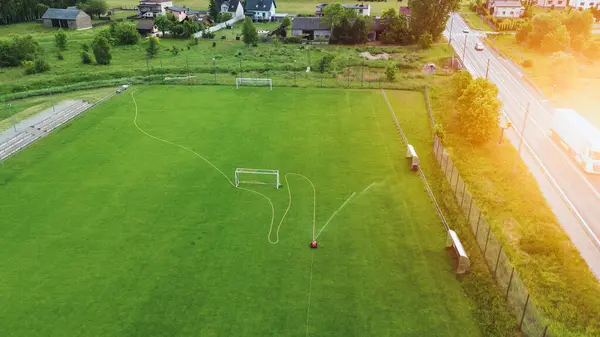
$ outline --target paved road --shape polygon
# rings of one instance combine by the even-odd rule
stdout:
[[[499,97],[503,103],[503,111],[516,127],[507,131],[507,138],[514,144],[518,144],[520,130],[525,118],[526,105],[530,104],[529,113],[524,134],[523,158],[540,185],[541,189],[565,231],[569,235],[596,276],[600,278],[600,176],[591,176],[583,173],[572,160],[551,141],[548,135],[553,107],[542,95],[525,81],[519,68],[486,46],[483,51],[475,51],[475,44],[483,41],[478,32],[463,33],[463,29],[469,28],[458,14],[453,14],[444,33],[448,39],[452,31],[451,44],[458,57],[463,58],[465,66],[474,76],[485,77],[487,64],[489,59],[488,79],[499,87]]]

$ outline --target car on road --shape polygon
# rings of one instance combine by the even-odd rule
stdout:
[[[468,34],[470,32],[468,28],[464,28],[462,31],[463,33]]]
[[[484,49],[483,43],[479,42],[477,44],[476,42],[475,49],[475,50],[479,51],[483,51]]]
[[[124,91],[128,88],[129,88],[130,84],[126,85],[124,85],[120,87],[120,88],[116,90],[117,95],[118,94]]]

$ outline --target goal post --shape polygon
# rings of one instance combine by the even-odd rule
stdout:
[[[236,89],[239,89],[240,86],[269,86],[271,92],[272,90],[272,79],[268,78],[236,78]]]
[[[280,181],[279,170],[261,169],[237,168],[235,171],[235,187],[237,187],[241,184],[254,184],[275,185],[278,190],[280,186]]]

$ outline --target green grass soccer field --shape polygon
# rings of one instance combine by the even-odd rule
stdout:
[[[199,86],[134,86],[11,158],[0,165],[0,330],[3,336],[463,336],[479,336],[469,300],[465,298],[444,249],[445,234],[418,175],[408,170],[402,145],[381,91],[283,88],[243,88]],[[279,169],[283,186],[279,191],[272,185],[241,185],[263,195],[231,186],[235,168]],[[423,94],[415,92],[387,91],[397,115],[424,108]],[[319,249],[308,248],[313,235],[318,232]],[[307,179],[286,173],[302,174],[314,184],[315,192]],[[281,220],[291,200],[291,206],[285,218]]]

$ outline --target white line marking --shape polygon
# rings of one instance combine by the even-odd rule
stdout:
[[[307,311],[306,328],[306,332],[305,336],[309,336],[309,323],[310,315],[311,295],[312,283],[313,275],[314,255],[315,250],[313,248],[312,250],[312,254],[310,270],[310,276],[309,285],[308,298]]]
[[[376,184],[376,182],[372,182],[371,184],[366,187],[366,188],[361,191],[361,193],[363,193],[369,190],[372,186]]]

